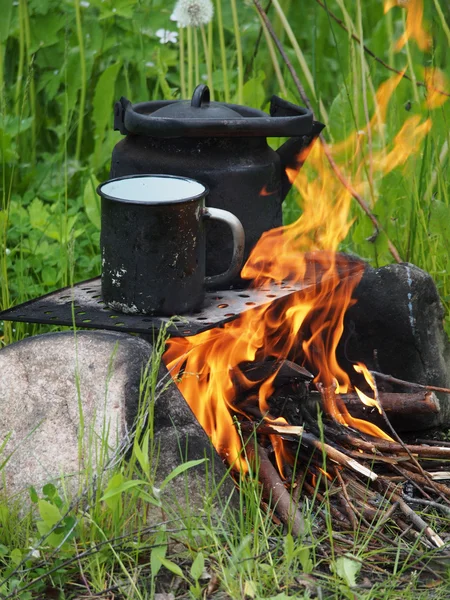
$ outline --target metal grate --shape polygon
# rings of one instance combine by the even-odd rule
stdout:
[[[97,277],[77,284],[72,287],[67,287],[1,312],[0,320],[58,325],[102,329],[148,334],[163,327],[169,322],[169,318],[138,314],[129,315],[111,309],[105,305],[101,295],[101,278]],[[172,317],[172,323],[168,329],[169,335],[182,337],[192,335],[221,325],[238,317],[244,312],[271,302],[311,286],[311,283],[301,283],[283,282],[279,284],[273,283],[263,288],[256,289],[213,291],[207,292],[203,308],[192,314]]]

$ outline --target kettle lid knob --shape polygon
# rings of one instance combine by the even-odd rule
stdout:
[[[191,102],[191,106],[197,108],[208,107],[210,103],[210,91],[208,86],[204,84],[199,84],[195,89],[193,93]]]

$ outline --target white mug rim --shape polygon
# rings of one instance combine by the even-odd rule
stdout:
[[[202,183],[189,177],[165,174],[137,174],[113,178],[108,180],[98,185],[97,189],[97,193],[103,198],[117,202],[151,206],[163,205],[180,203],[194,201],[206,196],[210,190]],[[108,186],[112,186],[123,181],[133,180],[144,179],[150,180],[155,179],[172,180],[181,183],[186,183],[191,187],[197,187],[202,188],[198,191],[194,189],[192,193],[188,193],[181,197],[177,194],[172,197],[159,200],[150,200],[134,197],[135,198],[120,196],[112,192],[114,191],[103,191]]]

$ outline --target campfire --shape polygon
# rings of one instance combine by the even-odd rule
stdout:
[[[337,542],[347,551],[351,543],[344,533],[376,528],[373,544],[397,537],[402,551],[406,553],[408,540],[418,544],[425,550],[444,546],[445,535],[436,530],[450,513],[450,488],[443,481],[450,476],[443,463],[450,458],[450,443],[404,443],[390,423],[388,415],[405,412],[430,413],[439,409],[432,388],[397,381],[404,393],[387,393],[379,390],[387,375],[371,372],[360,362],[341,367],[336,352],[343,333],[346,310],[356,302],[352,296],[367,267],[364,261],[338,251],[352,224],[350,191],[337,179],[322,144],[315,144],[302,171],[288,170],[288,176],[298,190],[302,212],[296,223],[267,231],[254,248],[240,275],[252,286],[267,293],[267,303],[245,312],[233,321],[193,336],[169,339],[164,360],[178,386],[221,457],[231,466],[237,480],[256,468],[266,499],[274,510],[274,519],[281,519],[296,535],[303,533],[302,499],[308,497],[318,505],[318,513],[325,521],[331,517]],[[374,114],[364,130],[354,132],[348,139],[330,148],[336,164],[352,161],[359,178],[351,183],[361,195],[376,182],[376,176],[401,166],[420,146],[431,126],[431,120],[414,115],[407,120],[389,147],[383,143],[388,103],[404,73],[393,76],[379,88]],[[274,285],[285,291],[299,282],[304,288],[281,298],[270,298]],[[366,173],[363,155],[371,152],[370,173]],[[434,509],[433,529],[422,514]]]

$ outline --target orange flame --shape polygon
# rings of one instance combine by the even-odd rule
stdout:
[[[382,414],[381,406],[378,398],[376,385],[372,375],[365,365],[361,363],[357,363],[354,367],[355,371],[364,375],[366,381],[376,396],[373,399],[369,397],[356,387],[355,386],[355,390],[358,396],[363,403],[368,406],[377,408],[378,412]]]
[[[435,67],[425,67],[424,72],[425,83],[427,90],[427,97],[425,103],[426,107],[431,110],[441,107],[448,99],[450,88],[449,80],[448,76],[439,69]]]
[[[385,14],[392,8],[396,6],[406,9],[407,13],[404,33],[400,37],[397,41],[395,47],[396,52],[400,50],[407,44],[409,39],[414,39],[420,49],[424,51],[429,49],[431,44],[431,38],[429,34],[423,27],[423,0],[385,0],[384,7]]]
[[[239,460],[242,444],[236,421],[264,419],[271,423],[287,423],[271,416],[271,405],[277,371],[257,382],[249,378],[243,366],[252,362],[261,363],[269,358],[280,363],[286,359],[302,364],[315,374],[314,383],[322,385],[326,412],[341,423],[379,437],[392,439],[374,424],[351,417],[339,395],[351,389],[349,374],[337,363],[336,351],[344,326],[344,318],[347,308],[353,304],[352,294],[364,271],[364,262],[338,253],[339,245],[345,238],[352,223],[349,217],[351,197],[335,176],[325,155],[322,144],[315,143],[302,170],[286,172],[299,193],[302,215],[295,223],[268,231],[262,235],[241,272],[243,278],[251,280],[252,286],[262,289],[269,284],[285,289],[294,282],[303,284],[301,289],[273,302],[247,310],[236,320],[226,323],[219,329],[210,330],[188,338],[173,338],[168,341],[164,360],[189,404],[221,456],[238,469],[246,470],[245,461]],[[374,114],[367,124],[366,131],[370,126],[373,148],[385,148],[368,153],[356,134],[332,148],[334,160],[352,144],[353,186],[359,190],[366,186],[367,156],[370,155],[372,173],[386,173],[403,164],[412,153],[418,150],[431,125],[431,119],[421,122],[418,115],[409,117],[388,148],[383,147],[384,128],[389,100],[402,79],[403,72],[383,84],[377,93]],[[271,433],[270,438],[281,475],[286,464],[294,462],[282,439]],[[358,391],[363,402],[374,402]],[[304,156],[299,156],[299,164],[303,163]],[[370,386],[370,374],[365,375]]]

